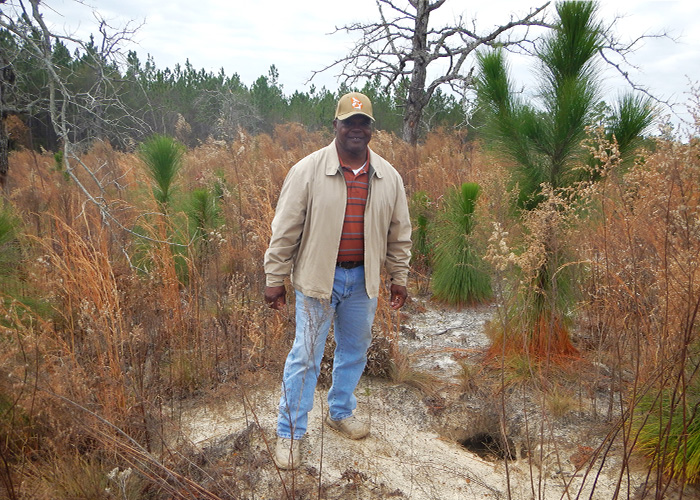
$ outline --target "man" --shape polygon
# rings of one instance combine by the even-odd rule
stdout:
[[[308,412],[312,409],[315,389],[326,340],[332,320],[336,345],[331,387],[328,396],[327,425],[349,439],[361,439],[369,434],[369,426],[355,418],[356,399],[353,393],[365,367],[379,290],[382,265],[391,278],[390,306],[397,311],[406,301],[411,227],[403,182],[397,171],[385,160],[369,149],[373,121],[372,104],[365,95],[353,92],[339,98],[333,123],[335,138],[330,145],[307,156],[291,168],[284,182],[272,224],[272,236],[265,258],[266,287],[264,300],[276,311],[286,306],[284,279],[289,275],[295,289],[296,305],[296,338],[285,363],[278,419],[275,461],[281,469],[296,469],[300,460],[300,441],[307,429]]]

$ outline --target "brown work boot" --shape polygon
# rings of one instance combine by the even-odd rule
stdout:
[[[290,439],[278,437],[277,440],[275,449],[274,460],[278,468],[286,470],[295,469],[300,465],[300,440],[296,439]]]
[[[336,421],[331,419],[330,414],[327,413],[325,421],[328,426],[348,438],[355,440],[361,439],[367,436],[370,431],[369,425],[359,421],[354,415],[342,420]]]

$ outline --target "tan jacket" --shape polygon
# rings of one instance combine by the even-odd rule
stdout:
[[[267,287],[283,285],[285,277],[291,275],[293,287],[305,295],[325,299],[331,296],[347,196],[346,184],[340,168],[335,142],[315,152],[301,160],[290,169],[284,182],[272,224],[272,236],[264,261]],[[365,277],[367,294],[371,298],[378,297],[381,267],[385,267],[393,283],[406,286],[407,282],[411,247],[411,225],[403,182],[397,171],[384,159],[370,150],[369,167],[370,186],[365,212],[364,232],[365,248]]]

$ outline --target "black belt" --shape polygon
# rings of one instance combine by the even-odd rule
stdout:
[[[336,262],[336,267],[340,267],[346,269],[352,269],[360,266],[364,264],[364,262],[362,261],[340,261]]]

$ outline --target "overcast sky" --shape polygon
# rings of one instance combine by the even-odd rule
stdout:
[[[126,46],[124,50],[135,50],[144,63],[149,53],[161,70],[189,60],[195,68],[216,72],[223,68],[227,75],[238,74],[248,87],[261,75],[267,75],[271,64],[277,67],[284,93],[290,96],[295,90],[308,91],[308,81],[314,70],[319,70],[348,53],[354,39],[346,33],[329,34],[336,28],[354,22],[375,20],[377,16],[376,0],[355,0],[349,3],[330,0],[98,0],[44,0],[42,4],[46,18],[57,31],[73,33],[82,38],[96,32],[96,22],[91,10],[97,11],[114,26],[122,26],[130,20],[143,25],[134,36],[134,43]],[[630,40],[641,35],[667,32],[677,40],[648,39],[629,60],[640,69],[631,71],[629,76],[663,99],[681,103],[676,111],[682,111],[688,101],[691,85],[700,82],[700,3],[695,0],[648,1],[642,0],[603,0],[600,10],[602,20],[611,20],[616,16],[624,16],[618,22],[620,38]],[[527,5],[539,5],[544,2],[524,2],[520,0],[448,0],[432,20],[435,26],[446,24],[461,14],[467,20],[475,19],[477,30],[485,31],[508,21],[513,13],[521,15],[529,10]],[[311,83],[335,91],[337,84],[333,70],[313,78]],[[530,66],[513,61],[516,80],[526,86],[530,81]],[[611,96],[624,84],[609,71],[605,81]],[[408,4],[406,0],[396,0],[397,5]]]

